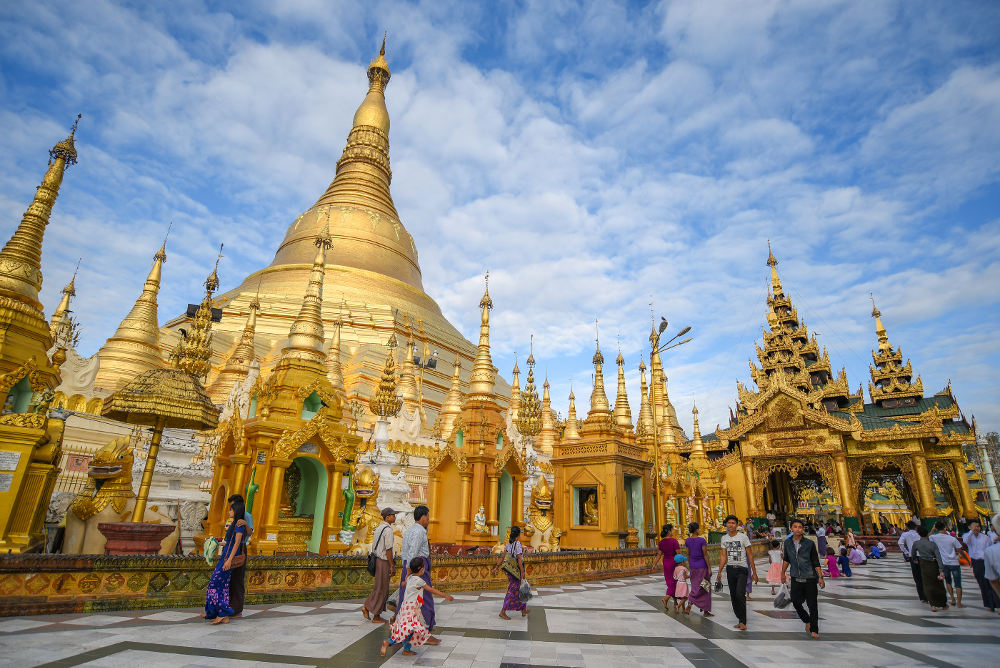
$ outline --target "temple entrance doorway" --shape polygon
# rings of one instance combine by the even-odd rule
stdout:
[[[903,529],[913,515],[919,515],[918,499],[907,478],[898,467],[890,466],[884,469],[866,468],[862,469],[858,492],[857,507],[861,509],[862,517],[861,534],[880,534],[888,532],[892,525]]]
[[[835,496],[818,471],[810,468],[801,468],[794,477],[785,469],[777,469],[770,473],[763,491],[764,508],[775,513],[776,525],[783,526],[798,516],[813,523],[836,519],[841,509]]]
[[[636,529],[640,548],[646,547],[645,528],[642,494],[642,478],[633,476],[624,476],[624,487],[626,506],[626,520],[627,527],[631,527]]]
[[[290,528],[301,537],[305,544],[305,552],[319,553],[322,537],[326,503],[328,479],[326,470],[322,463],[314,457],[300,456],[293,460],[286,475],[286,482],[290,507],[289,520]]]
[[[500,474],[497,500],[498,535],[502,538],[507,536],[507,532],[511,525],[513,493],[513,479],[507,471],[503,470]]]

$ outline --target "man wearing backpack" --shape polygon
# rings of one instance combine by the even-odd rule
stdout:
[[[782,580],[790,570],[790,597],[800,619],[806,626],[806,631],[815,639],[819,639],[818,628],[819,617],[817,604],[818,588],[825,588],[825,583],[816,545],[803,535],[804,526],[802,520],[794,519],[791,523],[792,535],[785,540],[783,547],[783,559]],[[803,605],[804,601],[808,607],[808,615]]]
[[[364,617],[377,624],[387,622],[380,615],[385,610],[390,588],[391,579],[394,574],[394,560],[393,549],[394,537],[392,525],[395,521],[396,512],[390,506],[380,510],[383,520],[376,528],[374,532],[375,537],[371,552],[375,559],[374,587],[372,592],[363,604],[362,611]]]

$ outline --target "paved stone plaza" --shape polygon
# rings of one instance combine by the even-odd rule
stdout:
[[[439,666],[454,667],[581,666],[603,668],[658,666],[913,666],[995,666],[1000,655],[1000,617],[982,609],[971,571],[965,568],[967,607],[934,614],[917,602],[908,569],[898,555],[857,568],[854,578],[831,580],[821,598],[821,641],[809,640],[791,608],[779,612],[772,607],[769,587],[758,587],[750,604],[749,633],[737,632],[726,592],[715,596],[713,619],[662,612],[663,579],[657,576],[540,588],[530,604],[531,615],[506,622],[497,618],[502,592],[456,595],[456,602],[438,604],[436,634],[443,640],[441,646],[417,648],[417,657],[378,657],[378,648],[387,631],[362,619],[359,602],[307,603],[249,607],[243,618],[226,625],[210,626],[192,609],[7,618],[0,620],[0,666],[168,667],[242,668],[253,666]]]

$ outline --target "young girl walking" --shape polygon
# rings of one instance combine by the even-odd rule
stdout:
[[[837,578],[841,576],[840,572],[837,565],[837,558],[832,547],[827,546],[825,559],[827,564],[828,573],[831,578]]]
[[[676,554],[674,560],[676,565],[674,569],[673,576],[676,582],[673,598],[675,611],[681,611],[686,614],[690,614],[691,604],[687,601],[690,588],[689,582],[690,572],[686,564],[687,560],[686,556],[682,554]]]
[[[453,597],[434,588],[425,582],[421,576],[424,571],[424,559],[414,559],[409,562],[409,575],[406,580],[404,598],[390,628],[390,638],[383,641],[380,653],[384,658],[389,647],[403,642],[403,655],[412,656],[416,654],[412,649],[413,645],[424,645],[430,636],[430,632],[424,620],[421,609],[424,602],[423,593],[426,592],[453,602]]]
[[[768,554],[770,564],[766,576],[766,580],[771,586],[771,594],[775,596],[775,586],[781,584],[782,578],[783,557],[780,548],[781,543],[777,540],[772,540]]]

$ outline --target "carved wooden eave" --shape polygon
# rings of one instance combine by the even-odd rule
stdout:
[[[451,442],[435,452],[429,459],[428,466],[428,473],[435,471],[444,463],[446,459],[451,459],[456,465],[460,472],[465,473],[468,469],[468,463],[464,453]]]
[[[508,443],[495,456],[493,465],[496,472],[503,470],[506,466],[508,462],[513,461],[522,477],[527,475],[527,467],[523,459],[514,447]]]

